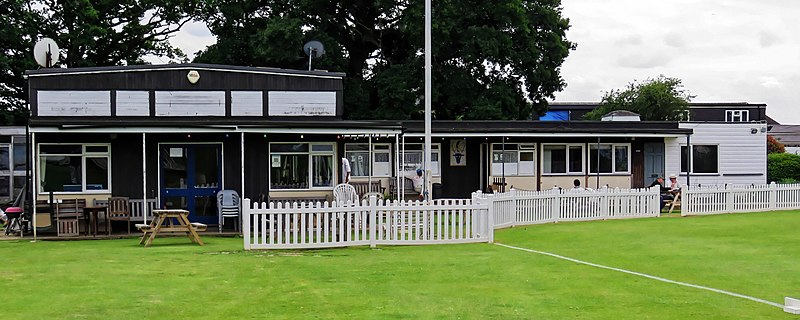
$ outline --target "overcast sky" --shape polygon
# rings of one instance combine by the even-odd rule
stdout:
[[[701,1],[679,0],[562,0],[564,16],[570,19],[571,27],[567,38],[577,44],[577,49],[570,54],[562,68],[562,74],[568,85],[564,91],[556,94],[557,101],[599,101],[604,91],[623,87],[634,79],[641,80],[663,75],[682,79],[685,87],[695,96],[693,102],[739,102],[766,103],[769,116],[781,123],[800,124],[800,109],[795,109],[796,101],[800,101],[800,25],[800,1],[786,0],[705,0]],[[201,22],[185,26],[172,42],[187,53],[193,53],[216,41]]]

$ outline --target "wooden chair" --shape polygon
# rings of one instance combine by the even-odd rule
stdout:
[[[131,219],[130,204],[128,197],[112,197],[108,199],[107,218],[107,227],[110,233],[112,232],[111,221],[125,221],[128,234],[130,236],[130,223]]]
[[[681,205],[681,192],[678,192],[674,194],[674,198],[672,200],[668,200],[665,206],[669,206],[669,210],[668,213],[672,213],[675,208],[676,207],[680,207]]]
[[[83,209],[86,205],[86,199],[63,199],[57,204],[56,209],[57,235],[60,236],[75,236],[80,234],[80,223],[82,219],[84,219]]]

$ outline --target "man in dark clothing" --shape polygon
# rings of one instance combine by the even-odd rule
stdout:
[[[648,187],[651,188],[659,185],[660,191],[662,205],[661,208],[663,210],[664,207],[667,201],[671,200],[673,197],[669,191],[670,190],[663,185],[664,181],[663,177],[659,176],[658,178],[651,183]]]

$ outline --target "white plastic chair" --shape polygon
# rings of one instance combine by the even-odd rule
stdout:
[[[333,189],[334,201],[340,204],[347,204],[354,205],[358,204],[359,198],[358,200],[358,195],[355,189],[352,185],[348,184],[339,184]]]
[[[238,193],[234,190],[222,190],[217,193],[217,201],[219,224],[219,231],[221,234],[224,224],[225,218],[236,217],[235,230],[238,231],[239,219],[241,211],[241,202]]]

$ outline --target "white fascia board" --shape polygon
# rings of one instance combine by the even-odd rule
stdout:
[[[604,133],[600,134],[592,133],[432,133],[432,137],[665,137],[684,137],[686,134],[647,133]],[[405,137],[424,137],[424,133],[405,133]]]

